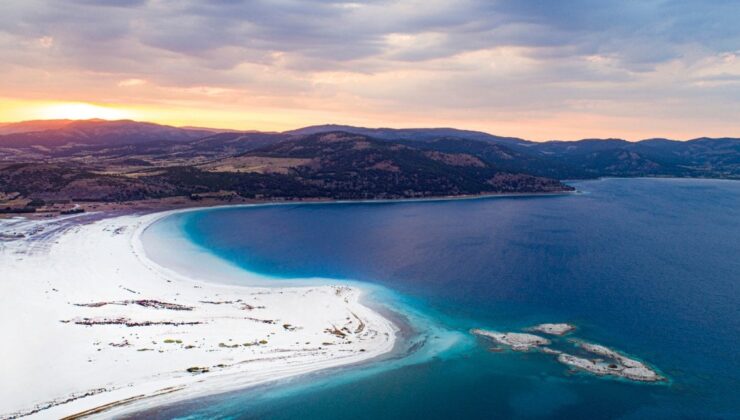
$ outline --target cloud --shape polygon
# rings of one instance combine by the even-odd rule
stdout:
[[[139,86],[143,85],[147,83],[146,80],[134,78],[130,78],[130,79],[121,80],[118,84],[119,87],[128,87]]]
[[[54,38],[49,36],[43,36],[38,39],[38,44],[43,48],[51,48],[54,44]]]
[[[197,0],[130,0],[104,1],[82,0],[11,0],[2,6],[7,12],[0,20],[2,30],[23,38],[41,30],[61,39],[80,57],[87,50],[98,55],[110,43],[118,48],[108,53],[117,56],[135,55],[149,48],[152,55],[162,51],[199,59],[206,58],[234,66],[246,61],[267,60],[274,51],[289,54],[292,62],[311,66],[307,70],[318,70],[344,66],[359,71],[359,60],[383,56],[392,61],[415,62],[505,46],[526,47],[531,55],[544,59],[577,57],[596,54],[614,57],[625,68],[647,70],[662,62],[681,57],[685,46],[696,45],[715,52],[727,51],[740,43],[740,33],[733,21],[740,13],[740,5],[732,1],[641,1],[637,2],[575,0],[567,3],[536,0],[503,1],[465,0],[453,3],[437,0],[373,1],[358,3],[331,0],[285,1],[251,0],[223,0],[204,2]],[[399,48],[398,41],[407,39],[406,48]]]
[[[412,119],[427,112],[458,114],[460,109],[474,109],[482,115],[530,115],[535,112],[552,116],[570,110],[599,112],[636,118],[653,104],[651,113],[661,118],[680,118],[709,109],[721,116],[738,111],[737,82],[740,72],[737,63],[740,29],[735,21],[740,14],[740,3],[732,0],[553,1],[541,0],[374,0],[359,2],[328,0],[8,0],[0,3],[0,50],[6,64],[0,71],[0,90],[11,95],[106,96],[106,100],[151,102],[216,97],[242,103],[238,95],[286,109],[303,106],[330,111],[361,108],[366,113],[398,112]],[[109,89],[141,86],[145,80],[147,89]]]
[[[69,2],[83,5],[105,7],[122,7],[122,8],[143,6],[148,3],[148,0],[72,0]]]

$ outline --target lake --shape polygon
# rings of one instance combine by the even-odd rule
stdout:
[[[199,399],[147,412],[150,417],[356,419],[399,418],[613,418],[740,417],[740,182],[711,180],[657,179],[607,179],[570,182],[580,193],[567,195],[373,203],[294,204],[209,209],[170,216],[162,225],[178,229],[199,248],[248,270],[274,277],[276,283],[311,277],[367,283],[377,288],[372,300],[403,316],[406,311],[417,313],[407,320],[419,337],[429,325],[440,329],[426,335],[431,341],[446,333],[459,338],[449,347],[421,341],[428,349],[407,357],[395,357],[364,367],[339,370],[270,386]],[[470,328],[517,330],[542,322],[569,322],[579,327],[572,336],[600,343],[647,361],[670,379],[668,384],[641,384],[571,372],[551,356],[537,353],[489,352],[489,344],[468,334]]]

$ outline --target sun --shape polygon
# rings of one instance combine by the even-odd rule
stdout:
[[[131,117],[130,113],[124,110],[103,106],[86,103],[58,103],[45,106],[40,109],[38,113],[40,119],[70,119],[74,120],[95,119],[104,119],[108,120],[125,119]]]

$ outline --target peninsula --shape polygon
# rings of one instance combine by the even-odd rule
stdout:
[[[156,213],[143,216],[131,215],[108,218],[82,214],[38,221],[19,218],[0,220],[0,265],[3,279],[0,289],[0,329],[3,333],[2,359],[14,361],[5,367],[0,387],[0,418],[9,419],[25,416],[51,418],[104,412],[106,416],[138,410],[159,404],[252,386],[318,370],[370,360],[393,349],[396,331],[394,324],[360,302],[364,291],[344,285],[293,287],[250,287],[218,284],[218,271],[209,278],[193,278],[177,267],[163,267],[150,258],[141,242],[142,231],[168,213]]]

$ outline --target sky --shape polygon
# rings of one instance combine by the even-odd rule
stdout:
[[[560,0],[417,0],[349,2],[328,0],[1,0],[0,9],[0,121],[64,118],[127,118],[177,125],[279,131],[315,124],[333,123],[380,127],[456,127],[536,140],[621,137],[631,140],[655,137],[686,139],[703,136],[740,136],[740,0]]]

